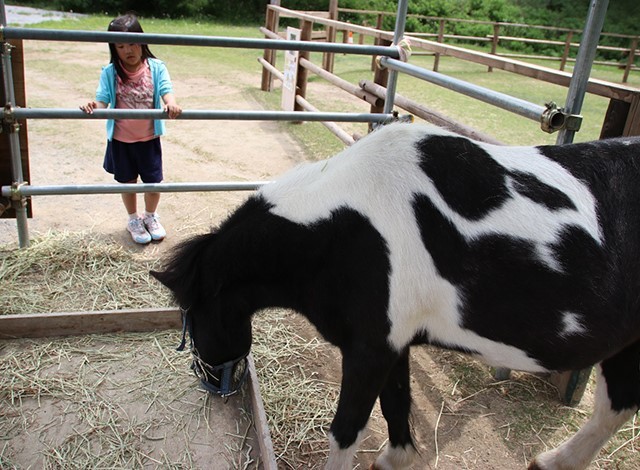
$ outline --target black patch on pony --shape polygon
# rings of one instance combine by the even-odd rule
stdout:
[[[573,312],[604,328],[608,312],[604,311],[594,285],[603,266],[602,252],[591,236],[578,227],[566,226],[555,249],[562,271],[553,270],[540,260],[534,245],[530,241],[502,234],[488,234],[468,242],[452,223],[439,211],[427,196],[416,195],[413,205],[424,245],[432,257],[439,274],[458,288],[462,299],[462,326],[486,338],[522,349],[548,369],[557,370],[577,370],[593,364],[607,346],[606,341],[594,341],[590,335],[572,337],[570,342],[559,335],[563,326],[562,318],[565,312]]]
[[[510,175],[513,180],[513,186],[516,191],[536,203],[545,206],[550,210],[571,209],[576,210],[576,207],[568,196],[559,190],[543,182],[533,174],[516,171],[510,171]]]
[[[466,138],[450,136],[429,136],[415,143],[420,156],[420,167],[432,181],[446,202],[451,208],[464,217],[471,220],[479,220],[492,211],[501,207],[510,197],[506,179],[508,172],[485,152],[482,148]]]

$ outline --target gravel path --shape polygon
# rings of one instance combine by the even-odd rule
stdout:
[[[84,16],[86,15],[70,12],[64,12],[40,9],[28,7],[5,5],[5,12],[7,21],[7,25],[14,26],[21,26],[38,23],[44,21],[59,20]]]

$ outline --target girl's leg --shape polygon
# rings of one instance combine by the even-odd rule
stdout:
[[[137,213],[137,193],[122,193],[121,195],[126,211],[127,209],[127,214],[131,215]],[[127,182],[127,184],[133,184],[137,182],[137,179]]]
[[[148,213],[155,213],[157,209],[160,199],[160,193],[144,193],[145,211]]]

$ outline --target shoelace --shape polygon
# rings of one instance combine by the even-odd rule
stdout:
[[[147,217],[149,218],[145,219],[145,225],[151,230],[156,230],[159,228],[158,225],[158,220],[154,217]]]
[[[132,230],[137,233],[142,233],[143,230],[145,230],[144,225],[140,219],[137,219],[130,222],[129,225]]]

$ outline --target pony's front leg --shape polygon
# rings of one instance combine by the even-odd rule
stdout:
[[[342,368],[343,372],[338,407],[330,428],[330,453],[325,470],[351,470],[353,466],[353,459],[375,402],[386,381],[388,374],[398,359],[398,355],[384,346],[380,348],[369,348],[359,347],[357,352],[351,351],[343,352]]]
[[[409,417],[411,406],[411,396],[409,372],[409,348],[407,348],[396,363],[390,372],[384,387],[380,395],[380,404],[383,415],[388,425],[389,441],[384,451],[370,468],[376,470],[398,470],[410,468],[416,454],[409,423]]]

